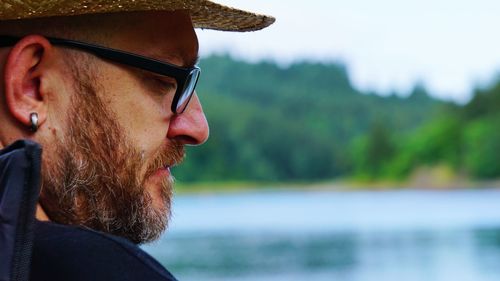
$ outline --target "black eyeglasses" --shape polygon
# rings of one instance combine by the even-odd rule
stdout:
[[[56,38],[46,37],[49,42],[55,45],[59,45],[79,49],[93,54],[104,59],[148,71],[163,76],[167,76],[175,79],[177,83],[177,88],[171,106],[172,113],[179,114],[184,112],[194,92],[201,70],[196,66],[188,68],[179,67],[168,63],[127,52],[87,43],[71,40]],[[14,45],[22,38],[13,36],[0,35],[0,47],[5,47]]]

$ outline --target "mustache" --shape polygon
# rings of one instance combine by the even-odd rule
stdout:
[[[159,148],[154,154],[147,167],[144,179],[146,179],[153,174],[158,170],[168,167],[172,167],[181,163],[185,156],[185,150],[183,145],[177,141],[170,141]]]

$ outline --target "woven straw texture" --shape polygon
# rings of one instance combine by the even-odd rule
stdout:
[[[255,31],[266,27],[270,25],[274,22],[274,18],[272,17],[236,9],[205,0],[89,0],[85,1],[77,0],[0,0],[0,20],[24,19],[57,16],[66,16],[86,14],[140,11],[157,11],[190,10],[192,18],[193,24],[196,28],[200,28],[230,31]]]

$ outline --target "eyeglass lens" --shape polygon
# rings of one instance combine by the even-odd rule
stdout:
[[[185,83],[184,88],[177,102],[176,109],[176,113],[183,113],[186,108],[194,92],[200,73],[200,69],[193,69],[188,76]]]

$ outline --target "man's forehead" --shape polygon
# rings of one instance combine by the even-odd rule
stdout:
[[[198,40],[191,21],[190,15],[185,11],[176,11],[174,12],[145,12],[136,14],[132,18],[126,17],[130,22],[115,30],[116,34],[112,37],[116,39],[110,41],[111,47],[119,48],[163,61],[170,62],[180,66],[190,67],[196,64],[198,60]]]

